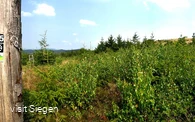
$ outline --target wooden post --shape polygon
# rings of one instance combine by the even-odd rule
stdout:
[[[4,45],[3,60],[0,64],[0,122],[23,122],[23,114],[22,110],[23,106],[22,95],[22,77],[21,56],[21,47],[22,43],[21,24],[21,0],[0,0],[0,34],[4,34]]]
[[[30,67],[34,66],[34,58],[33,54],[29,54],[29,59]]]

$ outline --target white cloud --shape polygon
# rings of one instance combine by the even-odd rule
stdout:
[[[62,41],[64,43],[70,45],[72,45],[72,43],[68,41],[64,41],[66,40]]]
[[[77,36],[77,33],[73,33],[73,36]]]
[[[149,2],[157,4],[158,6],[167,11],[169,11],[169,12],[174,10],[178,8],[187,8],[191,5],[190,4],[189,0],[145,0],[145,2]]]
[[[81,19],[79,22],[81,25],[85,25],[96,26],[97,24],[93,21]]]
[[[192,26],[192,21],[189,21],[189,19],[185,18],[186,19],[182,18],[170,18],[172,19],[167,19],[162,22],[161,21],[157,28],[156,26],[153,32],[154,32],[155,36],[156,34],[155,38],[159,39],[158,38],[162,39],[171,38],[180,38],[178,37],[182,34],[184,36],[191,37],[194,30]]]
[[[28,12],[21,11],[22,16],[28,17],[33,15],[31,14],[33,13]]]
[[[147,36],[145,37],[150,38],[152,32],[154,34],[154,38],[158,40],[159,39],[170,39],[179,38],[181,34],[184,36],[191,37],[193,32],[193,31],[192,27],[191,30],[187,24],[182,24],[182,22],[177,22],[181,24],[172,24],[169,20],[170,24],[165,25],[163,24],[159,26],[152,29],[145,29],[141,28],[133,29],[121,30],[117,32],[113,32],[112,34],[115,39],[118,35],[119,33],[122,37],[122,39],[132,39],[132,38],[136,31],[138,35],[141,42],[143,41],[144,36]],[[101,40],[101,38],[98,38],[97,40],[93,42],[93,46],[94,45],[98,46],[97,45]],[[107,40],[110,35],[111,34],[103,35],[104,41]],[[181,26],[178,26],[179,25]]]
[[[146,1],[143,1],[143,3],[147,10],[149,10],[150,9]]]
[[[54,7],[51,6],[44,3],[40,4],[38,4],[36,10],[33,10],[33,13],[40,15],[51,16],[55,16],[56,15]]]
[[[155,38],[156,39],[170,39],[170,38],[172,39],[179,38],[182,33],[182,36],[186,36],[190,38],[192,37],[192,35],[194,32],[193,28],[190,27],[190,25],[182,25],[178,26],[176,25],[170,26],[170,25],[168,26],[163,26],[159,28],[156,28],[155,32],[154,30]]]

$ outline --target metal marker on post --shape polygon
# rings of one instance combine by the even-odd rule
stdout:
[[[0,34],[0,60],[1,64],[3,61],[3,57],[4,43],[4,35],[2,34]]]
[[[22,76],[21,57],[21,46],[22,42],[21,27],[21,0],[1,0],[0,5],[0,122],[23,122],[23,111],[22,90]]]

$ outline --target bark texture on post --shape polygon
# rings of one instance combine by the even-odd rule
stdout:
[[[21,112],[23,105],[22,98],[22,77],[21,58],[21,54],[20,49],[22,44],[21,23],[21,0],[0,0],[0,34],[4,34],[4,58],[2,64],[0,61],[0,122],[23,122],[23,112]]]

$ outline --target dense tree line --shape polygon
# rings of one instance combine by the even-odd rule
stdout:
[[[129,48],[134,45],[135,46],[138,48],[144,48],[154,46],[155,43],[158,42],[160,43],[165,42],[168,44],[168,43],[172,43],[171,40],[160,40],[156,41],[154,37],[154,35],[152,32],[150,38],[144,37],[142,42],[141,42],[139,37],[136,32],[131,39],[122,39],[121,35],[118,35],[115,39],[111,34],[106,41],[102,37],[100,42],[95,50],[96,53],[105,52],[109,51],[110,50],[114,51],[115,52],[119,50],[121,48],[126,49],[124,48]],[[180,44],[185,45],[186,43],[186,36],[179,35],[181,36],[178,39],[177,44]],[[193,41],[189,44],[195,44],[195,33],[193,33],[192,40]]]
[[[146,37],[143,39],[143,43],[140,42],[140,39],[137,33],[135,33],[132,38],[133,39],[122,39],[121,35],[118,35],[115,39],[111,34],[109,37],[106,41],[104,41],[103,37],[95,50],[96,53],[105,52],[109,50],[111,50],[115,52],[121,48],[129,48],[134,45],[135,46],[137,46],[139,48],[147,46],[148,47],[150,45],[154,44],[154,36],[152,32],[151,37],[152,38],[148,39]]]

